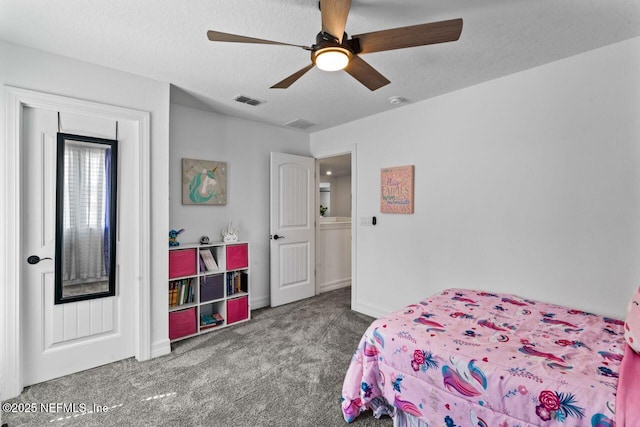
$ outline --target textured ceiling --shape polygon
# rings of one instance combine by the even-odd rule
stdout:
[[[401,96],[411,103],[466,87],[640,35],[640,0],[353,0],[346,28],[347,33],[353,34],[462,17],[464,24],[460,41],[363,55],[364,59],[390,80],[390,84],[372,93],[345,72],[326,73],[314,68],[286,90],[268,88],[311,62],[308,52],[296,47],[209,42],[206,35],[208,29],[300,45],[312,45],[321,26],[317,0],[108,0],[0,0],[0,39],[151,78],[172,84],[172,102],[203,108],[223,114],[280,126],[299,119],[316,124],[305,131],[312,132],[398,107],[387,102],[390,96]],[[240,94],[266,102],[256,107],[232,101]]]

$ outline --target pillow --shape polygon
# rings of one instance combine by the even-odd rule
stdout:
[[[633,296],[628,306],[625,325],[624,326],[624,337],[627,343],[636,353],[640,354],[640,286],[637,291]]]

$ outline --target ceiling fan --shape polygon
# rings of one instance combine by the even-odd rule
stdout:
[[[344,32],[351,3],[351,0],[320,0],[322,30],[316,37],[316,43],[311,46],[297,45],[213,31],[206,32],[210,41],[281,45],[299,47],[311,52],[311,63],[283,80],[275,84],[271,88],[287,89],[314,66],[326,71],[344,70],[373,92],[391,82],[358,55],[363,54],[446,42],[458,40],[462,31],[463,19],[456,19],[396,28],[355,35],[349,39],[347,33]]]

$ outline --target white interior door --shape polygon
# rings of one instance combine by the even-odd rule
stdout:
[[[121,279],[129,267],[119,262],[124,257],[116,241],[116,296],[54,305],[54,260],[43,260],[32,266],[25,261],[29,255],[36,255],[42,258],[55,256],[56,168],[56,133],[58,129],[58,112],[35,108],[23,108],[23,163],[22,208],[23,217],[22,232],[22,284],[21,313],[23,353],[24,357],[22,365],[23,385],[29,385],[133,356],[135,352],[134,291],[132,282],[124,286]],[[67,114],[63,116],[63,132],[114,139],[115,121],[94,117]],[[122,172],[117,182],[123,182]],[[124,193],[118,193],[120,201]]]
[[[277,306],[310,297],[315,295],[315,199],[316,195],[315,182],[315,159],[307,157],[278,153],[271,153],[270,207],[270,263],[271,281],[270,288],[271,306]]]

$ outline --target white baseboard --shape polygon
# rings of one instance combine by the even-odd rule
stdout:
[[[389,311],[379,307],[357,301],[353,303],[352,308],[353,310],[358,312],[375,318],[379,318],[389,314]]]
[[[170,341],[168,338],[152,343],[151,348],[150,357],[153,358],[162,356],[171,353]]]
[[[250,306],[251,310],[267,307],[270,305],[270,300],[269,296],[255,297],[252,294],[250,302]]]
[[[351,277],[346,278],[324,283],[318,285],[318,292],[321,293],[330,291],[350,286],[351,284]]]

